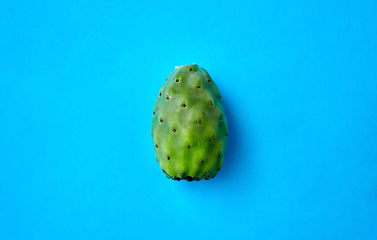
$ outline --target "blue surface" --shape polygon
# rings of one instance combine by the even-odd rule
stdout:
[[[314,1],[308,4],[297,1],[230,1],[190,2],[108,1],[102,3],[87,1],[45,1],[31,2],[4,1],[0,9],[0,239],[319,239],[377,239],[377,1]],[[152,140],[150,136],[153,106],[160,88],[176,64],[196,63],[208,71],[220,89],[227,113],[229,129],[228,148],[223,167],[215,179],[198,182],[177,182],[166,179],[155,159]]]

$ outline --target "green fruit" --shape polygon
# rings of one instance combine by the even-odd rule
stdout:
[[[168,76],[157,97],[153,112],[152,129],[152,134],[156,158],[166,176],[171,179],[178,180],[184,179],[189,181],[205,179],[208,180],[216,176],[222,165],[227,146],[227,134],[228,130],[225,112],[220,93],[216,85],[207,72],[207,71],[195,64],[178,67]]]

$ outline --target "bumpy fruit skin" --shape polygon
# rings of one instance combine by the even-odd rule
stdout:
[[[178,180],[184,179],[189,181],[205,179],[208,180],[216,176],[222,165],[227,146],[227,140],[228,130],[226,116],[220,93],[217,87],[207,71],[195,64],[191,64],[176,68],[168,77],[157,97],[153,112],[152,129],[152,134],[156,158],[160,165],[164,173],[169,179]]]

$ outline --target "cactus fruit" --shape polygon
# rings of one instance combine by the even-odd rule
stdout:
[[[166,177],[178,181],[182,179],[190,181],[204,179],[208,180],[216,176],[222,165],[227,146],[227,140],[228,130],[225,112],[220,93],[216,85],[207,72],[207,71],[195,64],[192,64],[178,67],[168,76],[157,97],[153,112],[152,129],[152,134],[156,159],[159,163],[162,170]]]

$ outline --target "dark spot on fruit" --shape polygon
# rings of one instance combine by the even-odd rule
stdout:
[[[191,71],[192,71],[192,68],[188,69]]]
[[[166,100],[169,100],[169,97],[167,95]]]
[[[197,123],[200,124],[201,124],[201,120],[197,120]]]
[[[170,158],[171,157],[167,156],[167,159],[170,160]]]
[[[199,181],[201,179],[196,179],[196,181]]]
[[[221,94],[219,97],[221,98]]]
[[[179,82],[179,79],[176,79],[176,82]]]
[[[167,79],[166,80],[167,82]]]
[[[197,88],[200,88],[200,85],[197,85]]]
[[[212,136],[211,141],[214,141],[214,137],[213,138]]]
[[[165,173],[166,173],[164,169],[161,170]]]
[[[190,176],[187,176],[186,180],[188,181],[192,181],[194,179]]]
[[[153,115],[155,115],[155,112],[153,112]]]
[[[222,114],[220,117],[220,120],[224,119],[223,118]]]
[[[188,145],[185,147],[189,149],[190,147],[190,145]]]
[[[184,103],[183,102],[182,107],[186,107],[186,104]]]
[[[160,119],[161,124],[163,121],[163,119]]]
[[[180,181],[182,179],[178,178],[177,177],[177,181]]]
[[[226,133],[226,136],[228,136],[228,133]]]
[[[157,158],[156,160],[158,162],[159,162]]]
[[[161,93],[159,93],[159,96],[161,96]]]
[[[219,168],[218,170],[219,172],[221,168]]]
[[[221,157],[221,153],[220,154],[219,152],[218,157]]]
[[[175,132],[176,132],[176,129],[174,127],[172,131]]]
[[[203,164],[203,160],[202,159],[199,163],[199,164]]]
[[[183,178],[186,174],[184,173],[182,173]]]
[[[208,82],[211,82],[210,78],[209,80],[208,78]]]
[[[158,147],[157,143],[156,145],[155,145],[157,149]]]

